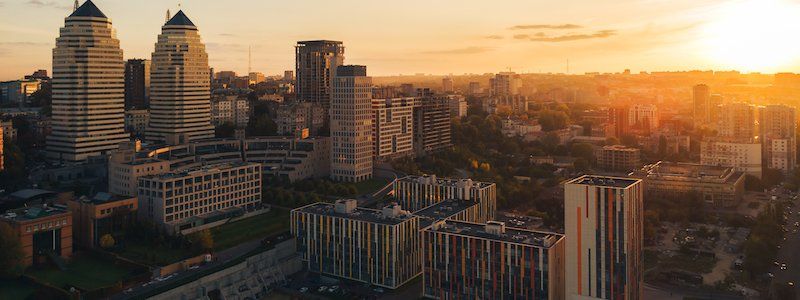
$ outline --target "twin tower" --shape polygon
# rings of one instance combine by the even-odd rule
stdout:
[[[52,132],[47,138],[47,156],[52,160],[67,163],[85,162],[89,157],[105,154],[118,148],[120,143],[128,141],[129,136],[124,127],[124,88],[125,82],[123,53],[110,20],[91,0],[87,1],[66,18],[53,52],[52,99]],[[179,11],[163,25],[152,55],[150,95],[150,119],[146,134],[147,141],[157,143],[176,143],[214,137],[214,129],[210,122],[210,72],[207,53],[197,28],[183,12]]]

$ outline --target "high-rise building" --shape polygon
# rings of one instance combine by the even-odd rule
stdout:
[[[762,158],[764,161],[764,167],[780,170],[787,174],[793,171],[797,165],[796,158],[797,151],[796,140],[797,121],[796,108],[784,105],[769,105],[764,107],[760,107],[759,118],[760,138],[762,145]]]
[[[215,97],[211,102],[211,124],[218,126],[227,123],[234,125],[238,128],[242,128],[246,127],[249,121],[250,113],[250,109],[249,100],[245,98],[240,98],[235,95],[231,96]]]
[[[521,87],[521,80],[520,76],[515,73],[511,72],[502,72],[495,75],[495,77],[490,79],[490,92],[492,96],[504,96],[515,95],[519,94],[519,90]]]
[[[656,106],[651,104],[637,104],[631,106],[628,111],[628,124],[639,128],[648,131],[657,129],[659,125],[658,110]]]
[[[468,111],[468,104],[466,100],[463,96],[459,95],[449,95],[448,100],[450,109],[450,113],[451,117],[461,118],[466,116]]]
[[[319,104],[327,111],[331,105],[332,83],[337,71],[337,67],[344,64],[344,47],[341,41],[315,40],[317,41],[298,41],[296,47],[296,88],[297,99],[301,101],[307,101]]]
[[[423,294],[429,299],[564,299],[564,236],[559,234],[534,231],[507,227],[502,222],[490,221],[485,224],[450,220],[442,220],[422,230],[423,266]]]
[[[374,153],[376,159],[395,158],[413,154],[413,113],[415,98],[388,98],[384,99],[372,99],[372,108],[374,116],[372,133],[375,148]]]
[[[471,95],[476,95],[482,93],[482,89],[480,83],[478,82],[470,82],[468,86],[468,94]]]
[[[142,59],[128,59],[125,64],[125,108],[128,109],[134,108],[141,109],[146,109],[149,105],[150,80],[151,64],[150,60]]]
[[[285,72],[284,70],[283,81],[288,82],[292,82],[294,79],[294,71],[288,70],[286,70]]]
[[[152,56],[150,102],[150,123],[146,132],[148,141],[157,142],[178,143],[184,140],[189,141],[214,137],[214,128],[210,122],[210,91],[208,57],[197,28],[182,11],[178,11],[171,19],[162,26],[162,32],[159,36]]]
[[[700,153],[700,163],[704,165],[731,167],[738,171],[760,178],[762,175],[762,149],[761,143],[756,142],[752,139],[707,138],[701,142]]]
[[[3,154],[4,144],[3,129],[4,128],[0,127],[0,171],[3,171],[4,169],[4,156]]]
[[[703,125],[711,123],[710,114],[711,109],[710,104],[710,89],[707,85],[703,84],[698,84],[693,87],[693,118],[695,126]]]
[[[449,93],[453,93],[454,91],[454,86],[453,79],[450,77],[446,77],[442,79],[442,91],[447,94]]]
[[[637,179],[584,175],[565,184],[565,190],[566,282],[566,299],[642,299],[641,283],[643,279],[642,249],[643,245],[643,188],[642,181]]]
[[[352,182],[359,182],[372,178],[373,159],[372,120],[372,80],[367,75],[365,66],[348,65],[338,67],[333,86],[333,95],[330,107],[330,123],[332,143],[331,162],[331,176],[334,180]]]
[[[753,139],[756,134],[756,107],[753,105],[745,103],[730,103],[728,104],[724,104],[717,107],[718,111],[717,128],[719,136],[728,138],[739,139]]]
[[[412,211],[417,211],[440,202],[453,199],[460,200],[469,200],[478,203],[479,208],[479,212],[474,220],[480,222],[495,220],[497,188],[495,183],[474,181],[470,179],[457,179],[439,178],[434,175],[424,176],[415,176],[411,175],[396,180],[393,184],[393,189],[395,197],[401,206]]]
[[[91,1],[87,1],[67,17],[53,50],[52,106],[52,132],[47,137],[47,155],[49,159],[67,162],[83,162],[90,156],[100,155],[118,148],[119,143],[126,141],[129,137],[124,131],[124,69],[123,54],[111,22]]]
[[[609,122],[611,126],[611,131],[608,135],[620,139],[624,136],[627,135],[630,130],[630,126],[628,114],[628,106],[616,106],[608,109],[608,116]]]
[[[446,95],[436,95],[425,89],[417,91],[419,98],[415,106],[414,113],[414,145],[416,154],[421,156],[440,151],[451,147],[451,120],[450,98]]]

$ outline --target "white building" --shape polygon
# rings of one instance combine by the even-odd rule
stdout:
[[[238,128],[242,128],[246,127],[249,121],[250,111],[249,101],[245,98],[240,98],[234,95],[235,96],[226,96],[222,98],[213,99],[211,103],[211,123],[216,126],[227,123],[233,124]]]
[[[797,122],[796,109],[793,107],[782,105],[769,105],[764,107],[760,107],[759,118],[760,138],[762,142],[762,154],[764,162],[764,166],[768,168],[781,170],[785,173],[792,172],[796,166],[796,156],[797,152],[796,139]]]
[[[90,156],[101,155],[118,148],[118,144],[127,140],[129,135],[125,133],[124,122],[124,67],[123,54],[111,22],[92,2],[88,0],[67,18],[53,49],[52,110],[52,132],[47,137],[47,155],[49,159],[66,162],[83,162]]]
[[[701,159],[700,164],[705,165],[731,167],[746,174],[761,178],[762,174],[762,159],[761,144],[750,140],[740,140],[710,139],[701,142]]]
[[[658,127],[659,123],[658,114],[658,110],[655,105],[647,104],[637,104],[630,107],[628,111],[628,121],[630,125],[634,126],[638,126],[642,128],[646,128],[654,130]]]
[[[756,117],[756,107],[753,105],[745,103],[730,103],[717,106],[718,119],[717,122],[719,136],[723,137],[739,139],[752,139],[756,134]]]
[[[372,178],[373,159],[372,120],[372,80],[367,75],[365,66],[348,65],[337,68],[333,83],[333,92],[330,107],[330,123],[332,143],[331,160],[331,178],[338,181],[359,182]]]

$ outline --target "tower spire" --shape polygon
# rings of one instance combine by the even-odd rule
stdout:
[[[170,18],[170,11],[171,10],[167,9],[166,14],[165,22],[169,22]]]
[[[73,11],[76,11],[78,9],[79,5],[79,4],[78,0],[75,0],[74,3],[74,7]]]

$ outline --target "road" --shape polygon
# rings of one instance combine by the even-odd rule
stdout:
[[[800,228],[794,226],[794,222],[800,222],[800,201],[794,200],[795,206],[789,209],[794,212],[788,219],[786,226],[788,233],[786,233],[786,239],[779,250],[776,260],[780,263],[785,263],[787,266],[787,270],[781,270],[776,266],[772,266],[772,272],[775,276],[773,282],[780,284],[785,284],[793,281],[796,294],[800,296],[800,288],[796,285],[800,284],[800,255],[797,254],[800,249]]]

